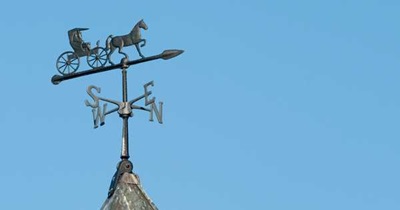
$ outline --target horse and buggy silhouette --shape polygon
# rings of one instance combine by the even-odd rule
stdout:
[[[56,67],[58,71],[63,75],[71,74],[77,71],[80,65],[80,58],[85,57],[88,65],[93,68],[104,67],[108,63],[114,65],[110,57],[113,52],[117,49],[119,53],[123,55],[127,58],[129,56],[124,52],[122,51],[123,47],[128,46],[134,45],[140,57],[144,58],[145,57],[141,52],[140,47],[144,47],[146,44],[146,40],[141,38],[141,33],[140,29],[148,30],[146,23],[141,19],[132,29],[128,34],[115,37],[111,35],[107,37],[105,47],[98,46],[100,41],[96,41],[96,46],[92,49],[90,42],[84,42],[82,38],[82,31],[88,30],[88,28],[75,28],[68,31],[68,35],[69,41],[73,51],[67,51],[62,53],[58,58],[56,63]]]

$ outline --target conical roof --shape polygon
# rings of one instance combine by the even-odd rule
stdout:
[[[113,193],[110,197],[106,200],[100,210],[158,210],[151,200],[147,195],[141,186],[139,178],[136,174],[132,173],[123,173],[117,184]]]

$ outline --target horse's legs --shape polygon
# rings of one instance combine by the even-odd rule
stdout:
[[[141,52],[139,47],[139,43],[136,43],[135,46],[139,54],[142,58],[146,58],[145,57]]]
[[[127,58],[128,60],[128,55],[126,53],[122,52],[122,50],[123,46],[118,46],[119,50],[118,51],[119,53],[124,55],[126,59]]]
[[[144,47],[146,44],[146,39],[141,39],[138,43],[142,42],[144,43],[140,45],[140,47]]]
[[[114,52],[115,48],[115,47],[112,46],[110,49],[110,53],[107,54],[107,59],[111,65],[115,65],[114,64],[111,60],[110,57],[113,52]]]

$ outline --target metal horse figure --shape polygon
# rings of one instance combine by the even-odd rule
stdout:
[[[148,27],[142,18],[136,25],[135,25],[129,34],[118,36],[113,37],[112,35],[109,36],[106,41],[106,50],[110,49],[110,51],[107,56],[108,61],[112,64],[114,64],[110,59],[111,54],[115,51],[116,48],[118,48],[118,52],[124,55],[127,59],[128,55],[126,53],[122,52],[122,50],[124,46],[128,46],[135,45],[136,48],[140,56],[143,58],[145,57],[141,52],[139,46],[139,43],[143,42],[140,46],[140,47],[144,47],[146,44],[146,39],[142,39],[141,36],[141,32],[140,30],[141,28],[147,31]]]

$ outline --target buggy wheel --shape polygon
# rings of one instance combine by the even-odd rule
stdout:
[[[63,75],[67,75],[75,72],[78,68],[80,63],[79,58],[75,53],[71,51],[68,51],[63,53],[58,57],[56,65],[58,71]]]
[[[87,62],[89,66],[93,68],[102,67],[107,63],[107,52],[105,48],[99,47],[94,47],[96,48],[92,49],[90,55],[87,56]]]

